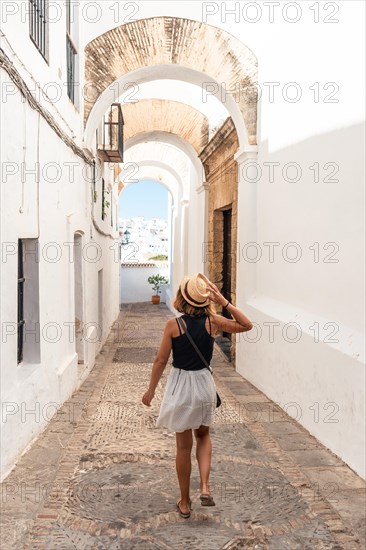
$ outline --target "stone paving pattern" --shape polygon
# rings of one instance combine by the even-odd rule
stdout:
[[[193,444],[191,491],[193,509],[189,520],[180,518],[174,507],[179,494],[175,466],[175,435],[164,428],[154,428],[171,363],[170,359],[149,409],[140,402],[148,385],[153,359],[158,348],[164,324],[173,315],[164,304],[141,303],[124,305],[91,372],[82,385],[62,407],[33,445],[20,459],[2,485],[1,550],[21,549],[74,550],[184,549],[211,550],[258,549],[282,550],[365,549],[365,482],[275,404],[237,373],[221,351],[216,346],[212,363],[215,381],[223,403],[215,413],[215,422],[211,430],[213,450],[210,484],[216,507],[201,507],[199,499],[199,474]]]

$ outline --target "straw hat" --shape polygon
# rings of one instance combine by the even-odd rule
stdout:
[[[180,287],[181,292],[186,302],[193,306],[198,308],[207,306],[210,302],[209,298],[210,291],[207,287],[207,283],[211,282],[202,273],[198,273],[192,276],[187,276],[183,278]]]

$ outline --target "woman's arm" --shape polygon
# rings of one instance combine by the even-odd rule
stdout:
[[[253,325],[243,312],[230,303],[225,307],[233,316],[235,320],[231,320],[219,315],[214,315],[213,319],[218,328],[224,332],[233,333],[244,332],[252,329]],[[227,300],[219,291],[216,285],[211,282],[208,286],[211,292],[210,299],[214,302],[223,306],[227,304]]]
[[[150,407],[150,403],[154,396],[156,388],[166,366],[167,362],[169,358],[172,347],[172,341],[171,337],[172,333],[172,325],[171,321],[168,321],[165,326],[165,327],[160,346],[153,364],[150,381],[149,388],[145,393],[142,399],[142,403]]]

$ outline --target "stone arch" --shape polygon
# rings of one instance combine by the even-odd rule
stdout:
[[[198,155],[208,142],[208,121],[207,117],[197,110],[187,104],[171,100],[151,99],[145,99],[132,103],[128,103],[123,107],[124,127],[124,138],[127,143],[139,134],[157,131],[178,135],[193,147]]]
[[[224,100],[237,128],[241,147],[256,145],[257,100],[256,88],[257,78],[257,60],[253,52],[234,36],[224,30],[201,22],[175,17],[153,17],[128,23],[110,30],[91,41],[86,47],[84,123],[88,126],[96,126],[91,115],[94,110],[100,118],[113,100],[120,96],[126,83],[147,81],[163,78],[172,78],[175,72],[177,80],[185,80],[201,85],[213,85],[211,92],[217,95],[225,93]],[[201,52],[198,57],[192,54],[196,51]]]

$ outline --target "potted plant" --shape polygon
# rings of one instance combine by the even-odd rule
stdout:
[[[166,284],[169,282],[167,278],[167,277],[156,274],[158,275],[153,275],[148,277],[148,283],[153,286],[152,287],[155,292],[155,293],[152,297],[152,303],[155,304],[159,304],[160,302],[160,298],[159,294],[161,293],[160,288],[161,285]]]

